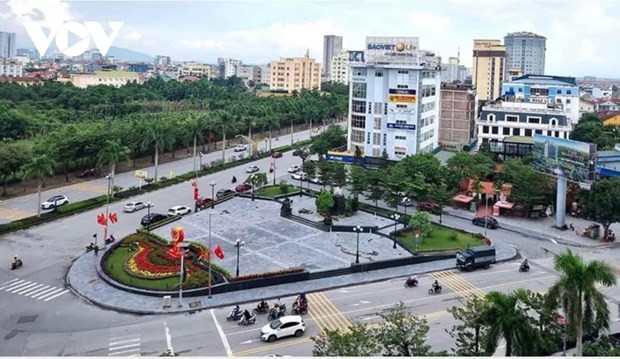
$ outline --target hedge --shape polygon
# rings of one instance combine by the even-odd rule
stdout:
[[[0,224],[0,235],[6,234],[29,228],[38,225],[46,223],[75,214],[90,210],[98,207],[106,203],[106,195],[103,195],[82,201],[71,203],[60,207],[55,211],[42,214],[40,217],[33,216],[14,221],[4,224]],[[254,158],[248,158],[226,163],[200,170],[195,175],[193,171],[154,183],[143,186],[141,190],[137,188],[132,188],[116,193],[114,197],[110,197],[110,203],[171,186],[193,179],[197,176],[201,177],[245,164],[263,158],[271,156],[271,153],[262,153]],[[278,147],[273,149],[274,152],[284,152],[311,144],[311,140],[305,140],[295,143],[293,146],[289,145]]]

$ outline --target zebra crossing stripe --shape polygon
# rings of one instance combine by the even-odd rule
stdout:
[[[37,299],[41,300],[45,298],[53,295],[63,290],[62,288],[58,288],[54,287],[54,288],[55,289],[50,292],[43,294],[45,295],[37,296]]]
[[[34,282],[27,281],[25,282],[15,286],[10,287],[9,289],[5,289],[6,292],[12,293],[12,292],[20,289],[27,286]]]
[[[21,291],[24,290],[26,290],[35,286],[38,284],[36,282],[28,282],[30,283],[26,285],[19,288],[11,288],[10,290],[6,290],[7,292],[16,294]]]
[[[3,286],[19,280],[19,278],[16,278],[5,282],[1,284]]]
[[[13,283],[6,285],[2,285],[4,286],[0,287],[0,290],[4,290],[5,288],[9,288],[20,283],[26,282],[23,280],[18,280],[17,282],[13,282]]]
[[[48,285],[47,285],[33,291],[29,291],[22,294],[23,295],[28,296],[33,295],[51,287]]]
[[[35,290],[43,286],[43,284],[39,284],[33,287],[30,287],[26,289],[23,289],[14,293],[14,294],[25,295],[30,292]]]
[[[56,291],[57,289],[56,287],[52,287],[48,289],[43,291],[38,294],[30,296],[31,298],[35,299],[43,295],[53,291]]]
[[[53,295],[53,296],[46,299],[43,301],[48,301],[60,296],[68,292],[69,292],[69,290],[65,290],[57,294]]]

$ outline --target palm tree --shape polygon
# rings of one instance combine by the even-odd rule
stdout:
[[[112,140],[106,140],[103,148],[99,152],[97,156],[98,157],[97,166],[99,167],[106,162],[109,166],[109,172],[111,175],[111,185],[113,188],[114,182],[114,177],[117,164],[123,161],[127,161],[130,159],[130,155],[131,151],[128,147],[121,144],[120,140],[116,139]]]
[[[585,263],[581,257],[575,254],[568,249],[554,258],[554,269],[560,273],[560,278],[550,289],[547,296],[550,306],[556,307],[561,306],[565,312],[567,329],[576,336],[576,356],[582,356],[583,350],[582,338],[584,333],[584,326],[588,329],[608,329],[610,313],[603,294],[595,287],[599,283],[609,288],[617,283],[613,268],[608,264],[599,260],[595,260]]]
[[[25,178],[36,179],[38,180],[37,189],[37,196],[38,200],[37,211],[37,217],[40,217],[41,213],[41,191],[43,184],[43,178],[53,175],[53,169],[55,164],[53,160],[46,155],[41,155],[33,158],[31,162],[25,165],[23,169]]]
[[[205,121],[204,117],[191,115],[185,120],[184,126],[186,135],[193,139],[193,169],[195,173],[196,171],[197,141],[203,137],[202,132],[205,126]]]
[[[150,148],[154,148],[154,182],[158,182],[158,174],[159,154],[169,147],[173,140],[169,133],[169,126],[165,122],[158,119],[159,120],[150,121],[149,125],[143,135],[142,148],[145,150]]]
[[[279,128],[280,126],[280,120],[278,117],[269,114],[262,118],[263,125],[268,127],[269,139],[269,151],[273,150],[272,149],[272,129],[275,128]]]
[[[487,353],[494,353],[502,337],[505,341],[505,356],[510,356],[514,354],[521,356],[528,356],[534,354],[536,345],[535,332],[532,328],[525,312],[519,305],[527,298],[527,292],[521,288],[516,291],[508,294],[495,291],[488,293],[485,297],[488,306],[484,313],[482,313],[482,317],[488,328],[487,334],[483,339],[484,346]]]
[[[222,110],[223,111],[218,111],[215,118],[216,124],[221,129],[223,138],[222,153],[222,161],[225,162],[226,140],[226,136],[227,132],[234,128],[235,128],[234,117],[230,112]]]

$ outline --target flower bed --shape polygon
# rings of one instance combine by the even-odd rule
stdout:
[[[289,268],[277,271],[260,273],[249,274],[231,278],[229,282],[233,282],[245,280],[256,279],[267,278],[281,275],[299,273],[304,271],[304,269],[299,267]]]

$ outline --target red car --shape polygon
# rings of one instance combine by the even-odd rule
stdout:
[[[211,198],[207,198],[201,197],[196,200],[196,205],[198,209],[202,210],[208,207],[213,201]]]
[[[420,202],[417,207],[419,211],[423,211],[428,212],[435,214],[439,214],[440,210],[440,206],[435,203],[431,202]]]
[[[274,152],[271,154],[272,158],[279,158],[283,157],[283,154],[279,152]]]
[[[249,191],[252,187],[252,186],[246,183],[238,185],[235,189],[235,191],[239,193]]]

